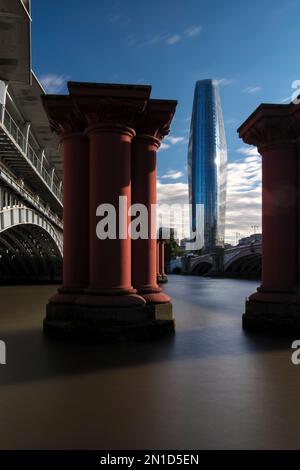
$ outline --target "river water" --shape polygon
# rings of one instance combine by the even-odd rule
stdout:
[[[256,289],[258,282],[173,275],[164,289],[172,296],[178,331],[173,339],[133,345],[91,345],[69,344],[44,338],[41,329],[47,298],[56,290],[56,286],[36,286],[0,287],[0,339],[7,343],[7,365],[0,365],[0,424],[1,428],[0,449],[177,449],[300,448],[300,366],[291,365],[291,341],[246,334],[240,327],[245,297]]]

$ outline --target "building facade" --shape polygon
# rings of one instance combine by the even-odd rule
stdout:
[[[215,80],[208,79],[197,81],[195,87],[188,153],[189,200],[191,205],[191,231],[202,239],[203,251],[213,251],[216,246],[224,246],[226,201],[227,167],[227,149],[224,125],[218,84]]]

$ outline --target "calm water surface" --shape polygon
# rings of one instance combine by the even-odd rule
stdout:
[[[75,449],[194,448],[198,449],[231,448],[300,448],[300,368],[291,364],[290,341],[247,335],[240,329],[245,297],[256,289],[257,282],[177,276],[171,276],[165,290],[172,296],[178,331],[174,339],[134,345],[79,345],[47,340],[42,335],[41,327],[47,298],[56,290],[55,286],[0,287],[0,338],[7,343],[7,365],[0,367],[0,417],[1,429],[0,448],[21,449]]]

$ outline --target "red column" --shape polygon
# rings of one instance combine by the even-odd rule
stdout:
[[[157,200],[156,179],[156,153],[164,136],[169,132],[170,125],[176,108],[177,102],[168,100],[149,100],[147,106],[136,127],[137,135],[133,141],[132,150],[132,204],[142,204],[147,210],[148,215],[147,238],[143,238],[144,234],[139,238],[132,241],[132,273],[133,285],[148,303],[165,303],[171,300],[166,294],[162,293],[157,283],[156,236],[156,209]]]
[[[63,191],[64,213],[64,226],[63,237],[64,241],[63,250],[63,289],[83,289],[87,287],[89,283],[89,175],[89,145],[87,136],[83,134],[73,134],[66,135],[62,140],[64,160],[64,182]]]
[[[296,254],[298,250],[298,158],[296,145],[292,142],[284,142],[260,148],[262,157],[262,224],[263,240],[262,291],[292,292],[297,291],[298,281],[298,260]]]
[[[84,114],[89,125],[87,130],[90,144],[90,282],[87,294],[80,299],[80,304],[103,307],[144,305],[145,300],[136,293],[132,286],[131,277],[131,240],[128,234],[129,216],[129,208],[131,204],[131,141],[135,133],[131,125],[135,120],[137,115],[142,112],[150,93],[150,88],[141,86],[80,84],[70,83],[69,89],[76,105]],[[116,214],[116,237],[100,239],[96,232],[96,228],[101,219],[96,213],[99,207],[104,204],[109,204]],[[120,231],[120,222],[121,218],[124,224],[122,235]],[[120,197],[124,198],[120,204]]]
[[[299,193],[298,158],[296,145],[294,139],[294,132],[289,119],[289,106],[279,105],[261,105],[256,111],[243,125],[238,131],[245,142],[257,146],[262,157],[262,230],[263,236],[262,259],[262,284],[257,293],[250,296],[250,301],[261,302],[283,302],[298,301],[299,243]]]
[[[73,104],[68,96],[45,95],[42,98],[45,109],[48,115],[51,127],[60,136],[63,153],[64,174],[63,197],[64,208],[63,253],[63,286],[58,289],[59,293],[51,298],[50,302],[69,302],[75,299],[89,285],[89,197],[88,193],[89,183],[89,145],[87,136],[83,133],[84,124],[80,117],[75,112]]]

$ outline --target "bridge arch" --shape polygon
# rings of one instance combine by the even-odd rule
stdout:
[[[18,207],[4,210],[0,212],[0,283],[12,283],[51,282],[61,280],[62,270],[62,236],[61,231],[52,226],[49,221],[31,209],[24,207]]]
[[[246,277],[257,278],[261,277],[261,273],[262,257],[261,253],[256,252],[252,253],[247,253],[242,256],[238,256],[230,260],[230,261],[225,268],[225,273],[229,275],[242,277]]]
[[[212,264],[210,261],[206,260],[207,261],[201,261],[193,266],[192,274],[202,276],[208,274],[209,272],[212,268]]]

